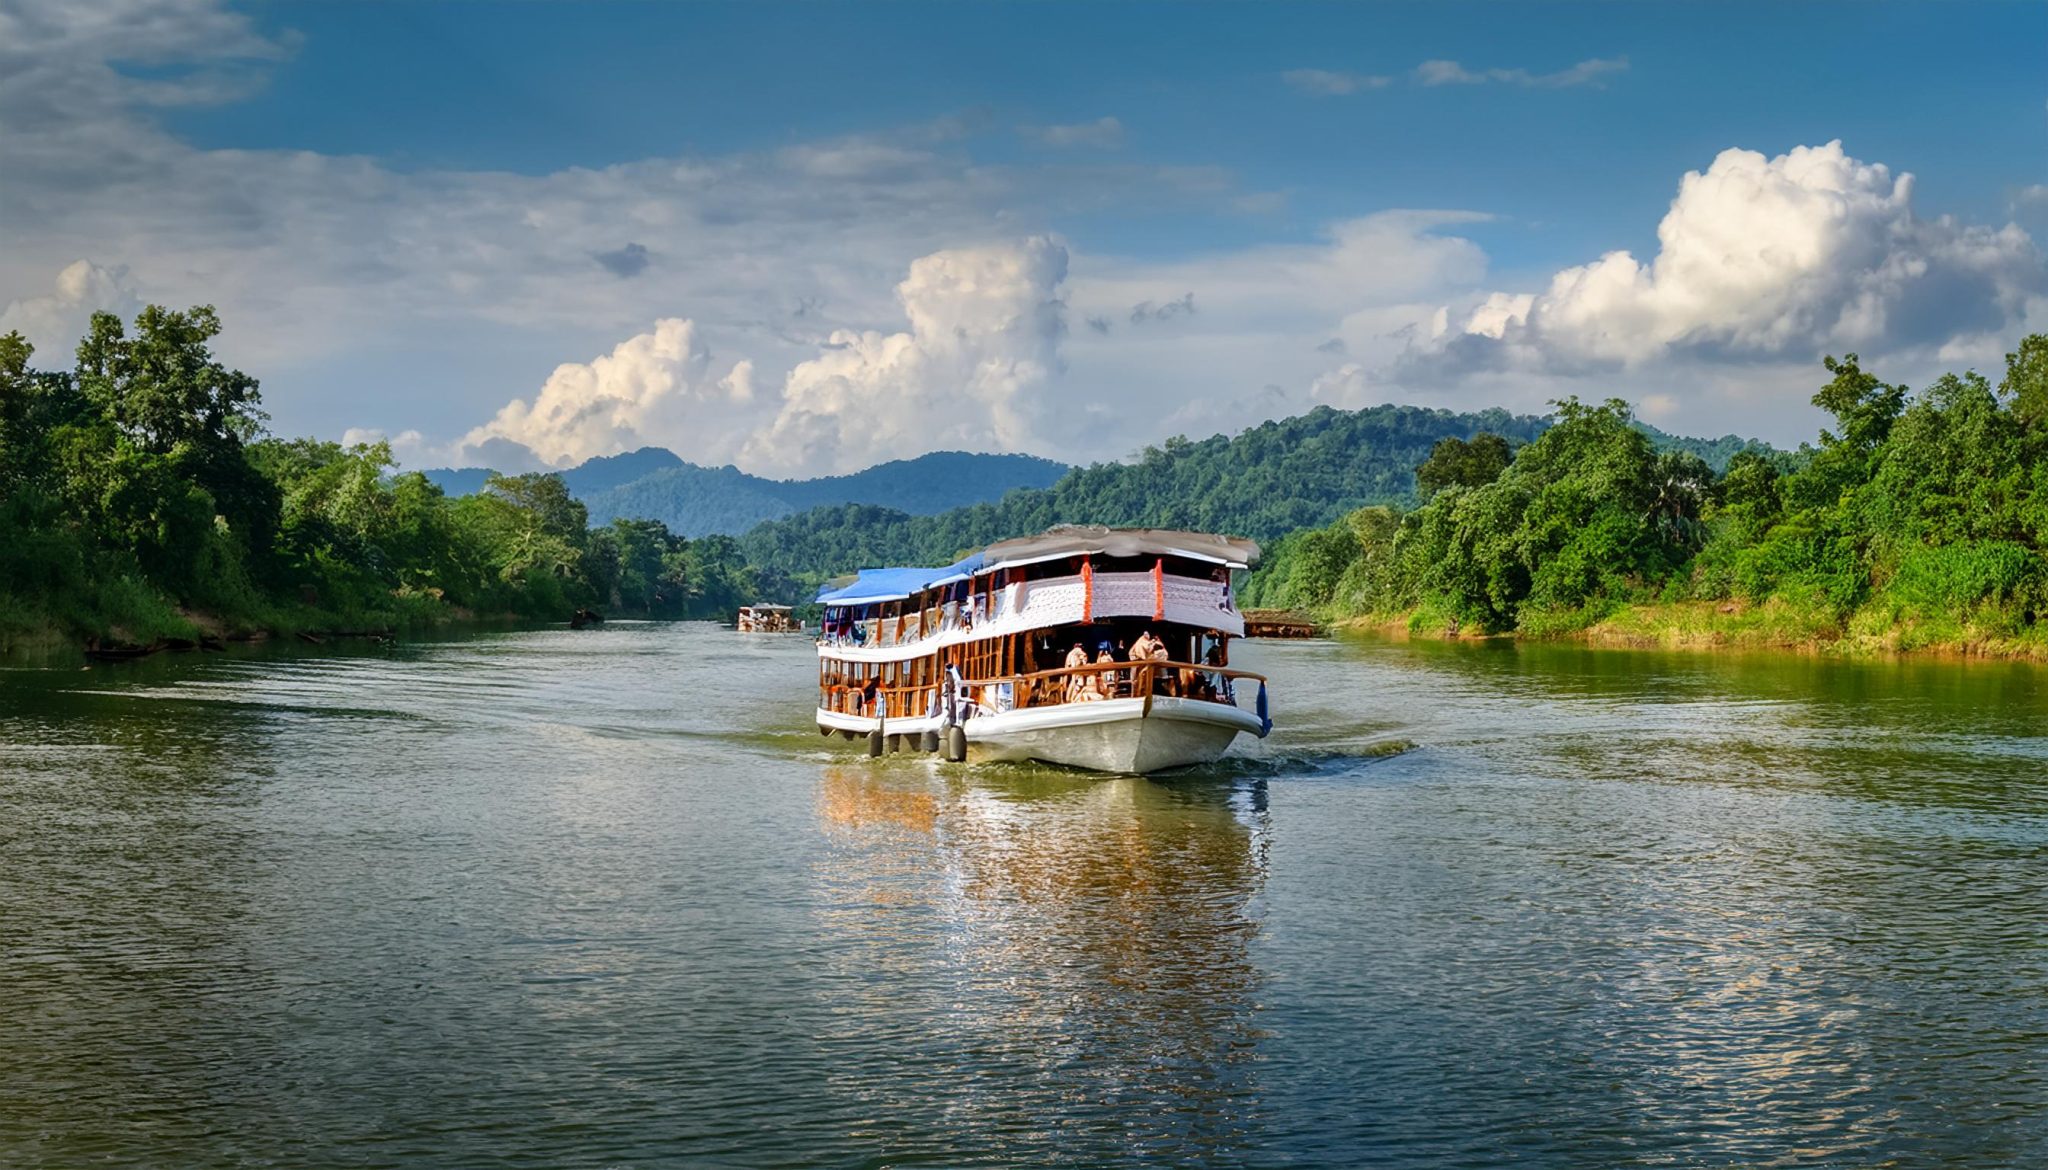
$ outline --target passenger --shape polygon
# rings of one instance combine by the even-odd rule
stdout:
[[[1181,669],[1163,669],[1158,672],[1158,677],[1167,694],[1178,696],[1184,693],[1185,679]],[[1173,656],[1165,642],[1155,637],[1152,656],[1155,661],[1163,663],[1173,660]]]
[[[1143,633],[1130,644],[1127,654],[1127,660],[1134,663],[1141,663],[1149,660],[1151,643],[1149,631]],[[1130,672],[1134,691],[1136,690],[1140,680],[1145,677],[1145,672],[1135,670]]]
[[[1229,678],[1221,673],[1212,673],[1205,676],[1205,683],[1212,696],[1221,701],[1234,703],[1234,695]],[[1217,642],[1211,646],[1204,659],[1205,664],[1219,669],[1223,666],[1224,654],[1223,644],[1219,637]]]
[[[1169,657],[1164,642],[1147,628],[1132,646],[1130,656],[1132,662],[1164,661]],[[1167,688],[1167,679],[1162,672],[1155,671],[1148,674],[1155,694]]]
[[[1097,698],[1112,697],[1116,692],[1120,677],[1120,672],[1112,671],[1099,671],[1089,676],[1089,683]],[[1113,664],[1118,661],[1112,652],[1110,642],[1105,640],[1098,644],[1098,653],[1095,661],[1097,665]]]
[[[1160,645],[1149,629],[1144,631],[1130,649],[1129,658],[1133,661],[1145,661],[1151,658],[1155,646]]]
[[[1064,667],[1068,670],[1073,670],[1088,664],[1088,656],[1083,643],[1076,642],[1066,656]],[[1067,702],[1078,701],[1087,685],[1087,680],[1084,676],[1076,674],[1068,676],[1065,694]]]

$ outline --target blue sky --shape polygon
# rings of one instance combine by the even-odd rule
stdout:
[[[1504,261],[1550,263],[1594,250],[1647,244],[1676,177],[1730,144],[1770,151],[1840,137],[1860,156],[1915,170],[1928,205],[1976,220],[2006,216],[2013,191],[2048,178],[2048,10],[2033,4],[1147,4],[547,4],[517,3],[280,4],[251,9],[267,31],[302,38],[290,64],[273,73],[260,99],[182,113],[171,122],[197,145],[373,155],[401,168],[503,169],[531,174],[659,156],[732,153],[959,116],[996,131],[1014,124],[1074,124],[1114,115],[1126,130],[1124,157],[1161,164],[1226,166],[1250,189],[1288,192],[1287,214],[1165,221],[1124,211],[1064,229],[1105,246],[1160,254],[1312,232],[1317,222],[1389,207],[1475,207],[1515,217],[1521,229],[1494,235]],[[1281,77],[1304,67],[1393,77],[1431,58],[1549,73],[1589,58],[1627,58],[1630,68],[1595,87],[1502,92],[1503,86],[1395,86],[1338,99],[1299,93]],[[1012,134],[988,132],[970,144],[974,159],[1025,164],[1053,153]]]
[[[279,430],[398,435],[415,460],[463,457],[492,439],[521,441],[549,463],[640,440],[781,474],[834,471],[939,443],[1111,458],[1176,429],[1233,429],[1274,413],[1383,400],[1540,410],[1557,393],[1625,393],[1660,425],[1797,440],[1815,423],[1806,402],[1819,354],[1854,344],[1893,359],[1902,378],[1984,361],[2024,330],[2048,325],[2036,238],[2048,222],[2048,8],[2032,4],[224,4],[208,0],[115,0],[98,20],[41,0],[13,0],[23,66],[0,89],[0,130],[26,165],[0,173],[0,304],[45,347],[90,308],[211,299],[230,323],[224,349],[260,374]],[[1622,249],[1641,265],[1571,292],[1544,297],[1554,278]],[[879,401],[919,403],[926,430],[851,422]],[[1659,224],[1670,214],[1680,243],[1660,269]],[[1688,172],[1708,175],[1682,215],[1673,205]]]

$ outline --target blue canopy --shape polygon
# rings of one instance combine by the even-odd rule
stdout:
[[[853,582],[836,588],[825,588],[819,594],[816,601],[829,606],[849,606],[903,599],[930,587],[967,579],[982,565],[982,554],[978,552],[949,566],[929,567],[870,568],[860,570]]]

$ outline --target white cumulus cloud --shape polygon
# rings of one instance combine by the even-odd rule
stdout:
[[[835,330],[819,355],[794,367],[787,378],[778,415],[743,446],[744,461],[751,467],[847,472],[883,460],[943,449],[1027,451],[1037,438],[1038,393],[1060,370],[1059,345],[1066,329],[1059,291],[1068,267],[1065,247],[1043,235],[1016,244],[943,250],[914,261],[896,293],[910,325],[908,332]]]
[[[108,311],[130,319],[142,305],[125,267],[107,268],[81,258],[59,271],[51,294],[17,299],[0,312],[0,335],[17,330],[38,350],[38,364],[46,368],[61,368],[68,364],[68,354],[80,339],[93,312]]]
[[[531,401],[516,398],[500,409],[491,421],[470,431],[463,440],[465,451],[476,451],[495,438],[517,443],[550,464],[565,466],[660,439],[684,455],[717,453],[715,434],[736,412],[748,406],[753,396],[751,365],[743,360],[720,378],[711,377],[711,356],[692,320],[665,317],[649,332],[638,334],[589,362],[560,364]]]
[[[1561,374],[1639,368],[1656,361],[1785,359],[1811,363],[1822,351],[1864,348],[1866,352],[1952,346],[1960,339],[2008,333],[2021,324],[2044,286],[2042,259],[2029,236],[2015,225],[1995,228],[1917,217],[1912,208],[1913,177],[1848,156],[1838,141],[1768,157],[1750,150],[1726,149],[1703,172],[1688,173],[1658,229],[1659,251],[1645,263],[1623,250],[1557,273],[1540,294],[1493,294],[1403,359],[1402,380],[1422,381],[1492,368]]]
[[[895,291],[908,331],[834,329],[778,387],[759,385],[752,360],[741,359],[719,376],[700,328],[690,319],[669,317],[588,362],[561,364],[532,398],[516,398],[442,452],[439,461],[526,470],[528,465],[561,467],[645,444],[659,444],[700,465],[737,461],[751,470],[792,475],[848,471],[937,449],[1026,451],[1041,447],[1039,396],[1060,373],[1067,252],[1057,241],[1039,235],[1017,243],[941,250],[914,261]],[[424,460],[435,460],[436,449],[412,435],[393,440]],[[367,442],[383,433],[364,428],[350,433]]]

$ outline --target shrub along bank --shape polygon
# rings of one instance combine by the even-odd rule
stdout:
[[[1997,385],[1975,372],[1945,376],[1918,394],[1881,381],[1852,355],[1824,363],[1832,379],[1812,398],[1836,423],[1795,453],[1739,452],[1720,474],[1692,453],[1658,450],[1632,426],[1628,403],[1559,402],[1555,425],[1520,448],[1488,437],[1440,442],[1416,472],[1424,502],[1412,510],[1369,508],[1278,542],[1244,588],[1244,604],[1309,609],[1330,620],[1400,625],[1414,632],[1578,636],[1631,644],[1816,646],[2048,656],[2048,336],[2023,339]]]

